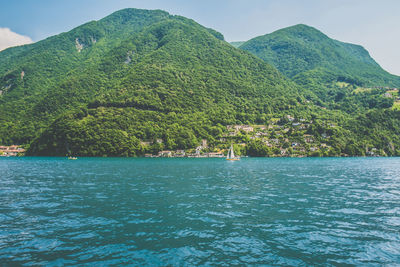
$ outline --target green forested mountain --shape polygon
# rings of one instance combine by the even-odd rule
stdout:
[[[224,41],[222,34],[204,27],[189,19],[159,11],[124,9],[101,20],[90,22],[72,30],[33,44],[0,51],[0,144],[24,144],[31,155],[134,156],[166,150],[193,150],[207,139],[207,150],[217,152],[234,143],[238,152],[255,156],[274,155],[320,156],[377,154],[382,155],[400,155],[400,123],[399,112],[393,108],[395,92],[388,98],[380,88],[367,88],[367,76],[345,75],[334,61],[305,67],[303,72],[290,74],[282,69],[287,78],[271,65],[248,52],[236,48]],[[372,59],[365,59],[366,50],[349,46],[346,51],[352,51],[353,59],[368,65],[368,72],[380,68]],[[396,84],[396,77],[383,72],[388,78],[383,83],[388,86]],[[287,63],[301,64],[287,58]],[[341,59],[347,58],[338,52]]]
[[[282,29],[269,34],[251,39],[240,46],[241,49],[248,51],[274,66],[288,77],[295,78],[302,75],[310,71],[326,71],[330,73],[334,73],[339,79],[351,81],[360,85],[373,86],[400,86],[400,77],[390,74],[381,68],[370,56],[368,52],[362,46],[341,42],[330,38],[316,29],[306,25],[301,24]]]
[[[252,39],[241,45],[240,49],[248,51],[274,66],[281,72],[308,91],[303,94],[307,99],[318,105],[331,109],[337,109],[357,115],[372,108],[387,108],[392,106],[394,97],[385,96],[386,88],[400,87],[400,77],[391,74],[382,69],[370,56],[368,52],[362,46],[340,42],[332,39],[316,29],[305,25],[301,24],[279,30],[269,34]]]
[[[144,140],[162,138],[171,143],[167,135],[175,136],[176,131],[195,139],[212,135],[207,127],[216,127],[220,124],[254,122],[263,120],[265,114],[295,106],[301,99],[294,84],[286,79],[272,67],[247,53],[234,48],[224,41],[222,35],[183,17],[169,15],[165,12],[128,9],[117,12],[102,20],[86,24],[73,30],[31,45],[8,49],[0,54],[3,72],[3,92],[0,105],[1,123],[0,137],[3,143],[28,143],[37,137],[31,148],[33,153],[61,155],[68,152],[89,155],[99,155],[93,147],[119,147],[118,141],[125,136],[136,145],[139,139]],[[128,151],[119,151],[111,154],[135,155],[140,149],[136,146],[130,146]],[[186,148],[190,145],[172,144],[169,148]]]
[[[87,70],[96,66],[108,51],[121,42],[121,37],[134,34],[149,25],[169,17],[168,13],[162,11],[128,10],[123,10],[97,22],[93,21],[79,27],[69,32],[58,35],[36,43],[19,47],[10,48],[0,53],[0,88],[1,92],[0,103],[0,142],[7,143],[13,142],[22,143],[27,143],[41,130],[45,128],[56,116],[76,106],[77,102],[86,102],[94,96],[99,89],[99,73],[91,73]]]

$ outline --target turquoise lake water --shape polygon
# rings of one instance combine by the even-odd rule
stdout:
[[[222,159],[118,159],[84,158],[69,160],[62,158],[1,158],[0,166],[0,265],[45,265],[52,266],[75,265],[93,266],[116,265],[153,266],[226,266],[243,265],[318,266],[359,265],[375,266],[400,264],[400,158],[346,158],[264,159],[247,158],[233,163]]]

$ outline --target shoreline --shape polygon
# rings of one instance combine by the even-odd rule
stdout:
[[[152,157],[140,156],[131,157],[115,156],[77,156],[76,155],[77,159],[82,158],[113,158],[136,159],[226,159],[226,157],[173,157],[175,156],[167,157],[162,157],[156,156]],[[252,156],[242,156],[241,159],[246,158],[399,158],[400,156],[266,156],[262,157]],[[61,156],[31,155],[9,156],[0,155],[0,159],[3,158],[62,158],[69,159],[65,156]]]

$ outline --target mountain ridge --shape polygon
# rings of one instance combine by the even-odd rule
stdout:
[[[400,82],[400,77],[393,75],[382,69],[378,63],[372,58],[367,50],[363,46],[343,42],[330,38],[320,31],[310,26],[303,24],[299,24],[281,29],[268,34],[256,37],[242,44],[239,48],[248,51],[274,66],[283,73],[289,77],[293,77],[301,73],[320,67],[328,68],[335,71],[339,74],[358,77],[362,83],[370,85],[390,85],[399,86]],[[356,71],[359,69],[363,71]]]
[[[295,105],[301,100],[295,84],[287,79],[275,69],[249,53],[234,48],[223,40],[223,36],[214,30],[202,26],[190,19],[178,16],[171,16],[164,12],[141,11],[129,9],[115,13],[98,22],[90,22],[69,32],[52,37],[43,42],[30,47],[32,53],[31,58],[21,58],[15,62],[17,67],[8,78],[3,77],[3,82],[12,82],[12,87],[2,97],[0,104],[0,123],[0,138],[5,142],[31,143],[30,153],[60,155],[80,152],[69,148],[83,148],[88,143],[97,143],[97,153],[90,149],[80,155],[100,155],[100,140],[94,141],[95,136],[83,136],[79,145],[73,145],[73,135],[65,134],[70,130],[60,126],[65,132],[49,137],[46,129],[59,122],[63,125],[75,125],[79,131],[84,131],[82,124],[76,125],[72,118],[76,118],[75,113],[88,115],[87,120],[99,112],[105,112],[105,117],[118,111],[121,117],[129,119],[124,115],[129,114],[141,123],[150,118],[158,121],[159,133],[150,133],[153,126],[149,126],[140,134],[129,125],[124,130],[105,127],[99,131],[104,133],[103,140],[110,139],[113,131],[119,132],[122,137],[127,134],[133,138],[126,141],[134,146],[126,155],[136,155],[141,150],[137,144],[137,138],[146,139],[160,138],[168,132],[168,126],[156,119],[156,114],[169,117],[169,113],[187,114],[179,119],[183,124],[189,113],[198,114],[198,119],[208,122],[200,127],[211,127],[219,123],[227,124],[239,121],[257,121],[262,113],[285,108],[289,105]],[[108,38],[103,26],[104,21],[111,26],[112,38]],[[204,130],[198,129],[196,136],[207,136],[212,139]],[[193,130],[185,127],[183,131],[187,131],[187,136],[194,136]],[[289,95],[292,101],[271,101],[276,98],[289,99]],[[25,64],[34,64],[35,60],[40,61],[29,69]],[[146,23],[141,20],[143,16],[151,18]],[[169,147],[175,148],[174,142],[170,141]],[[120,28],[119,33],[115,33],[114,27]],[[130,124],[140,128],[136,121]],[[100,123],[99,117],[93,123]],[[19,75],[23,71],[24,77]],[[140,20],[139,25],[134,24]]]
[[[210,151],[221,151],[230,143],[241,144],[239,150],[250,155],[327,155],[364,155],[371,149],[379,149],[379,155],[400,155],[400,125],[399,112],[393,108],[395,92],[389,93],[379,89],[356,87],[364,82],[355,68],[350,75],[339,71],[330,63],[321,67],[317,58],[310,58],[310,69],[288,78],[271,65],[250,52],[239,49],[224,41],[223,35],[188,18],[171,15],[163,11],[124,9],[98,21],[92,21],[72,30],[25,47],[6,50],[0,54],[0,143],[9,144],[13,143],[26,144],[29,155],[56,156],[138,156],[147,153],[157,154],[161,150],[193,150],[206,140]],[[352,56],[353,63],[366,55],[359,47],[343,45],[325,38],[327,48],[333,45],[340,48],[338,59],[343,58],[343,51]],[[322,56],[336,54],[328,49],[325,54],[314,49],[309,54]],[[294,67],[302,60],[286,58]],[[311,30],[311,37],[323,38]],[[374,64],[364,63],[374,67],[368,71],[376,71]],[[382,77],[377,72],[377,82]],[[384,122],[379,119],[383,117],[388,119]]]

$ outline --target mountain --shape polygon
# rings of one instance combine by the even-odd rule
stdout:
[[[162,150],[184,150],[193,154],[198,146],[207,152],[220,152],[235,143],[236,154],[245,153],[252,156],[330,156],[353,155],[400,155],[400,103],[394,101],[399,91],[382,88],[366,88],[368,73],[375,72],[376,83],[395,84],[397,78],[381,70],[362,48],[344,45],[334,53],[340,60],[334,60],[328,38],[324,54],[315,48],[320,57],[301,72],[283,75],[273,66],[247,51],[239,49],[224,41],[223,35],[190,19],[157,10],[124,9],[98,21],[93,21],[72,30],[33,44],[8,49],[0,53],[0,144],[24,144],[29,155],[64,156],[136,156],[148,153],[155,154]],[[281,56],[295,67],[302,52]],[[319,48],[322,35],[318,34],[312,45]],[[330,59],[320,60],[327,55],[332,55]],[[341,60],[351,63],[339,65]],[[305,27],[305,36],[310,28]],[[240,47],[245,47],[250,41]]]
[[[0,53],[0,142],[7,143],[13,142],[20,143],[27,143],[32,140],[36,133],[48,125],[56,116],[76,106],[76,102],[84,102],[93,97],[96,93],[99,80],[95,75],[88,75],[87,70],[93,68],[100,62],[102,57],[113,47],[119,44],[122,36],[129,36],[138,32],[146,26],[169,17],[169,14],[163,11],[154,11],[150,12],[143,10],[123,10],[99,21],[92,21],[69,32],[58,35],[36,43],[19,47],[10,48]],[[78,92],[76,86],[81,86],[85,87]]]
[[[301,24],[279,30],[269,34],[252,39],[241,45],[240,49],[247,51],[273,65],[284,74],[295,82],[305,90],[302,95],[310,101],[325,108],[338,110],[355,115],[366,112],[374,108],[391,108],[397,94],[390,97],[384,96],[388,88],[400,87],[400,77],[391,74],[382,69],[362,46],[340,42],[332,39],[316,29],[305,25]]]
[[[164,148],[174,149],[194,147],[202,138],[215,139],[211,133],[221,131],[221,125],[240,123],[254,123],[263,119],[264,114],[300,105],[301,99],[296,85],[284,77],[274,68],[246,52],[236,49],[223,40],[223,36],[214,30],[206,28],[187,18],[170,15],[163,11],[125,9],[98,21],[90,22],[77,28],[34,44],[8,49],[0,53],[0,71],[2,94],[0,98],[0,139],[2,143],[32,143],[29,152],[36,155],[64,155],[70,153],[89,156],[110,155],[135,155],[141,152],[139,142],[145,140],[163,139]]]
[[[92,21],[69,32],[54,36],[34,44],[8,49],[0,53],[0,126],[0,141],[7,143],[13,142],[26,143],[32,140],[38,130],[43,129],[60,114],[75,107],[80,103],[91,101],[94,96],[100,93],[99,88],[105,89],[110,86],[103,76],[107,71],[98,71],[97,67],[109,55],[110,51],[120,46],[125,41],[149,26],[159,22],[174,19],[178,21],[184,18],[174,17],[165,12],[157,10],[153,11],[133,9],[126,9],[115,13],[99,21]],[[223,39],[222,35],[211,29],[203,29],[218,39]],[[187,19],[186,24],[195,25],[193,21]],[[125,58],[130,57],[124,54]]]
[[[274,66],[286,76],[299,80],[303,77],[309,75],[308,72],[326,72],[317,75],[325,75],[329,74],[329,78],[341,81],[349,81],[355,84],[365,86],[400,86],[400,77],[391,74],[382,69],[362,46],[341,42],[330,38],[315,28],[306,25],[300,24],[294,26],[278,30],[272,33],[254,38],[240,45],[240,49],[248,51]]]

